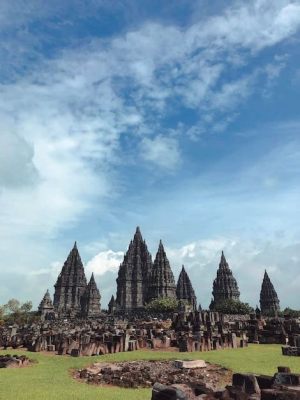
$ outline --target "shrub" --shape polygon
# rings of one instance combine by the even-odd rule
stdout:
[[[178,305],[178,301],[176,299],[167,297],[165,298],[160,298],[153,300],[146,305],[146,309],[150,311],[159,312],[175,312],[177,309]]]
[[[252,313],[255,311],[254,310],[248,303],[244,303],[240,301],[231,299],[227,299],[218,304],[214,305],[213,306],[213,310],[225,314],[239,314],[243,315]]]

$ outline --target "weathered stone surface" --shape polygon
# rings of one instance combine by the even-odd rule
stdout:
[[[224,255],[223,250],[222,252],[221,259],[219,265],[218,271],[217,272],[217,276],[213,283],[213,301],[211,305],[212,309],[218,304],[227,299],[239,300],[240,293],[239,290],[236,279],[235,279],[229,266]]]
[[[176,293],[177,299],[180,300],[185,301],[191,306],[192,310],[196,311],[197,309],[197,299],[189,277],[183,265],[179,276],[177,284]]]
[[[133,240],[131,241],[127,252],[124,257],[124,259],[119,269],[117,281],[117,295],[116,300],[119,310],[132,310],[142,308],[147,300],[147,291],[152,265],[152,259],[147,247],[146,243],[143,239],[139,227],[137,227]]]
[[[272,316],[277,315],[278,311],[280,311],[279,299],[272,283],[266,271],[265,271],[260,294],[260,303],[261,311],[263,315],[270,315]]]
[[[55,285],[54,302],[54,306],[60,316],[73,317],[80,316],[82,311],[81,306],[81,299],[87,287],[87,282],[82,262],[75,242],[74,246],[65,262]]]
[[[171,269],[170,265],[163,246],[162,241],[160,241],[158,249],[156,256],[151,273],[149,285],[148,296],[148,300],[152,300],[160,298],[172,298],[176,299],[176,287],[173,273]]]

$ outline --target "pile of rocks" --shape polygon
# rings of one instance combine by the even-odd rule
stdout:
[[[230,371],[217,365],[207,364],[201,360],[187,362],[177,361],[140,361],[116,363],[99,363],[93,364],[90,368],[82,369],[77,372],[76,377],[92,384],[108,384],[127,388],[152,387],[156,381],[164,385],[181,384],[200,385],[213,390],[222,387],[230,382],[232,375]]]
[[[248,374],[243,374],[239,373],[233,374],[231,385],[227,385],[223,390],[213,390],[210,387],[198,385],[193,386],[187,383],[184,385],[174,385],[168,386],[157,383],[153,386],[152,395],[152,400],[214,400],[218,399],[223,400],[300,400],[300,374],[294,374],[290,372],[289,368],[283,367],[278,367],[278,372],[273,377],[271,376]]]
[[[31,362],[30,359],[23,355],[20,356],[16,355],[12,355],[9,354],[5,355],[0,355],[0,368],[17,368],[24,367],[30,365]]]

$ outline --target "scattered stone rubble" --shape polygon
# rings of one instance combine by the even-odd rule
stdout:
[[[20,326],[0,326],[0,347],[6,348],[11,347],[16,348],[23,347],[35,352],[44,351],[56,352],[60,355],[85,356],[97,355],[143,349],[169,349],[173,348],[183,352],[206,351],[247,346],[247,337],[241,327],[225,322],[222,317],[217,313],[201,311],[187,313],[183,312],[177,313],[173,316],[173,320],[161,320],[151,317],[144,319],[135,318],[127,319],[112,318],[106,315],[102,319],[42,321],[36,324]]]
[[[13,355],[7,354],[5,355],[0,355],[0,368],[18,368],[28,366],[32,363],[30,359],[24,355],[18,356],[20,355]]]
[[[96,319],[85,319],[42,321],[28,325],[20,326],[16,325],[8,326],[4,325],[0,327],[0,349],[15,348],[25,348],[33,352],[46,351],[55,352],[60,355],[85,356],[97,355],[143,349],[173,349],[183,352],[205,351],[244,347],[251,343],[277,343],[296,347],[300,347],[300,320],[279,318],[263,319],[261,315],[241,316],[228,316],[209,311],[195,311],[191,312],[179,311],[170,320],[171,315],[160,315],[156,317],[140,313],[135,313],[126,317],[110,316],[106,314]]]
[[[196,399],[207,400],[219,399],[224,400],[300,400],[300,374],[291,373],[290,369],[286,367],[278,367],[278,372],[274,376],[234,373],[232,379],[232,384],[227,386],[223,389],[214,389],[205,385],[194,385],[187,383],[184,385],[173,385],[169,386],[158,382],[154,384],[152,392],[152,400],[192,400]]]
[[[231,381],[232,373],[228,370],[217,365],[207,364],[201,360],[187,362],[177,361],[139,361],[116,363],[94,363],[91,367],[78,371],[75,376],[91,384],[108,384],[128,388],[151,387],[157,382],[164,385],[180,384],[184,385],[188,384],[192,386],[202,386],[211,391],[219,389]]]

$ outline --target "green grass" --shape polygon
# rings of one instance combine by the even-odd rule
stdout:
[[[31,367],[20,369],[0,369],[0,400],[7,400],[97,400],[124,400],[128,399],[137,400],[151,399],[150,389],[124,389],[112,387],[98,387],[75,381],[70,375],[70,370],[83,367],[97,361],[128,361],[145,359],[145,360],[194,359],[204,359],[210,362],[220,364],[231,369],[236,372],[251,372],[267,374],[273,374],[279,365],[289,366],[295,372],[300,373],[300,358],[294,357],[285,357],[281,355],[281,345],[251,345],[247,348],[243,349],[215,351],[202,353],[184,353],[143,351],[120,353],[97,357],[72,358],[67,356],[54,356],[37,353],[30,353],[19,350],[0,351],[0,354],[24,354],[39,362]]]

